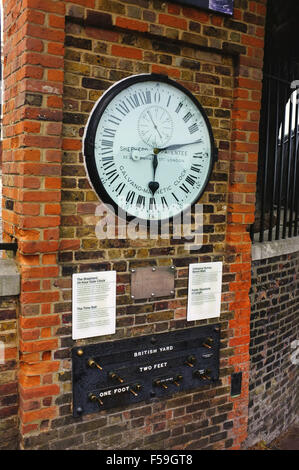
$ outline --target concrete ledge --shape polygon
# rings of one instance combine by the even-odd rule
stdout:
[[[299,235],[297,237],[274,241],[269,242],[255,242],[252,246],[252,261],[255,261],[264,259],[283,255],[293,253],[299,251]]]
[[[6,296],[19,295],[20,291],[20,275],[18,271],[17,267],[14,261],[10,259],[0,259],[0,296]]]

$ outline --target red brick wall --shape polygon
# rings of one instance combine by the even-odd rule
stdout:
[[[35,0],[18,0],[4,4],[4,74],[5,84],[3,162],[3,211],[5,239],[15,236],[19,241],[18,260],[22,274],[20,321],[20,351],[21,357],[20,390],[21,402],[20,413],[22,444],[25,448],[112,448],[116,445],[125,448],[239,448],[246,437],[248,410],[250,250],[248,227],[253,220],[257,163],[259,114],[261,94],[265,1],[236,0],[233,18],[156,0],[77,0],[72,2]],[[130,74],[144,72],[166,73],[183,84],[197,96],[210,118],[219,152],[219,158],[206,192],[200,201],[205,207],[204,249],[190,255],[176,241],[98,241],[95,236],[94,210],[97,199],[86,178],[81,151],[84,126],[95,100],[114,82]],[[70,348],[73,344],[71,337],[71,273],[115,268],[118,272],[117,303],[117,334],[99,341],[189,327],[199,323],[186,323],[187,269],[190,262],[219,260],[224,262],[222,309],[221,386],[144,406],[92,416],[82,423],[71,416]],[[174,263],[177,267],[175,298],[158,302],[134,303],[130,297],[130,267],[150,264],[167,265]],[[243,370],[243,387],[241,397],[230,399],[230,373]]]
[[[53,303],[60,295],[54,283],[59,271],[57,264],[57,253],[59,245],[60,201],[60,165],[62,149],[61,135],[64,52],[64,2],[28,0],[4,2],[4,30],[3,34],[4,78],[5,83],[3,121],[4,140],[3,145],[3,205],[4,239],[9,240],[14,235],[19,241],[18,261],[22,275],[20,300],[21,304],[19,321],[21,369],[19,379],[21,433],[38,430],[42,419],[57,416],[52,397],[59,392],[59,386],[53,383],[52,374],[58,370],[59,364],[53,360],[53,350],[58,347],[58,340],[53,329],[60,321],[59,317],[53,314]]]
[[[0,387],[0,450],[11,450],[18,449],[19,440],[18,423],[18,382],[17,378],[18,374],[18,348],[17,325],[17,316],[18,300],[17,296],[8,296],[4,297],[0,297]]]

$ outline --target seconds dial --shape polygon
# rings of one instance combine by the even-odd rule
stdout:
[[[131,217],[149,220],[161,220],[173,217],[193,204],[200,198],[210,177],[214,160],[214,141],[210,125],[204,111],[194,96],[182,86],[165,76],[150,74],[143,74],[124,79],[108,89],[96,104],[91,114],[84,136],[84,153],[86,166],[91,183],[102,201],[119,207]]]
[[[140,115],[138,122],[138,129],[139,135],[143,142],[149,145],[156,147],[165,145],[171,139],[173,131],[173,121],[168,111],[164,108],[156,105],[144,110]]]

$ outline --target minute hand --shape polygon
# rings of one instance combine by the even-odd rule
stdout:
[[[184,146],[201,143],[203,142],[202,139],[198,139],[198,140],[191,142],[178,144],[172,145],[170,145],[166,147],[162,148],[158,148],[154,149],[154,153],[156,153],[156,154],[162,151],[169,150],[175,150],[183,146]]]

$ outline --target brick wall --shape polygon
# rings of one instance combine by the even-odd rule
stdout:
[[[18,421],[18,383],[17,379],[18,367],[18,349],[17,326],[17,318],[18,296],[7,296],[5,297],[0,297],[0,450],[13,450],[18,449],[19,442]]]
[[[251,325],[251,337],[250,352],[251,358],[248,442],[249,446],[260,440],[271,442],[293,422],[298,418],[299,393],[298,380],[298,366],[291,362],[291,356],[295,351],[291,346],[292,342],[299,339],[299,323],[298,319],[299,297],[299,252],[291,254],[255,261],[253,265],[251,298],[252,302]]]
[[[20,392],[20,428],[23,448],[174,448],[207,449],[239,448],[247,435],[249,362],[249,342],[251,245],[247,226],[253,221],[258,143],[258,129],[262,74],[265,1],[235,0],[234,19],[157,0],[77,0],[72,2],[33,0],[20,0],[5,3],[4,34],[4,77],[6,85],[4,94],[3,201],[4,236],[7,241],[14,236],[19,240],[18,261],[22,275],[20,319],[20,351],[21,355]],[[166,73],[192,91],[204,107],[210,119],[220,155],[207,190],[199,202],[204,204],[204,246],[199,252],[185,252],[183,244],[173,240],[99,241],[95,236],[96,218],[94,214],[97,199],[87,180],[81,152],[83,131],[92,106],[105,89],[123,77],[142,72]],[[97,338],[102,341],[189,327],[200,323],[186,323],[187,275],[189,262],[223,260],[224,268],[221,314],[222,341],[221,350],[221,377],[217,386],[191,393],[180,394],[175,398],[77,419],[71,416],[71,374],[70,349],[74,343],[71,338],[71,273],[115,269],[117,273],[117,331],[115,336]],[[137,303],[130,298],[130,267],[174,264],[177,268],[174,298]],[[230,398],[230,373],[243,371],[243,387],[240,397]]]
[[[4,94],[3,117],[3,241],[9,241],[14,237],[18,238],[19,248],[17,259],[21,275],[21,285],[19,327],[20,372],[19,376],[20,410],[20,434],[43,429],[43,420],[57,415],[52,397],[59,392],[59,386],[53,380],[52,376],[58,369],[60,363],[53,361],[53,350],[59,346],[55,328],[60,322],[60,318],[53,314],[52,302],[59,299],[60,294],[55,285],[55,279],[58,275],[57,252],[59,244],[60,176],[62,114],[64,21],[65,4],[59,1],[20,0],[5,2],[3,24]]]

